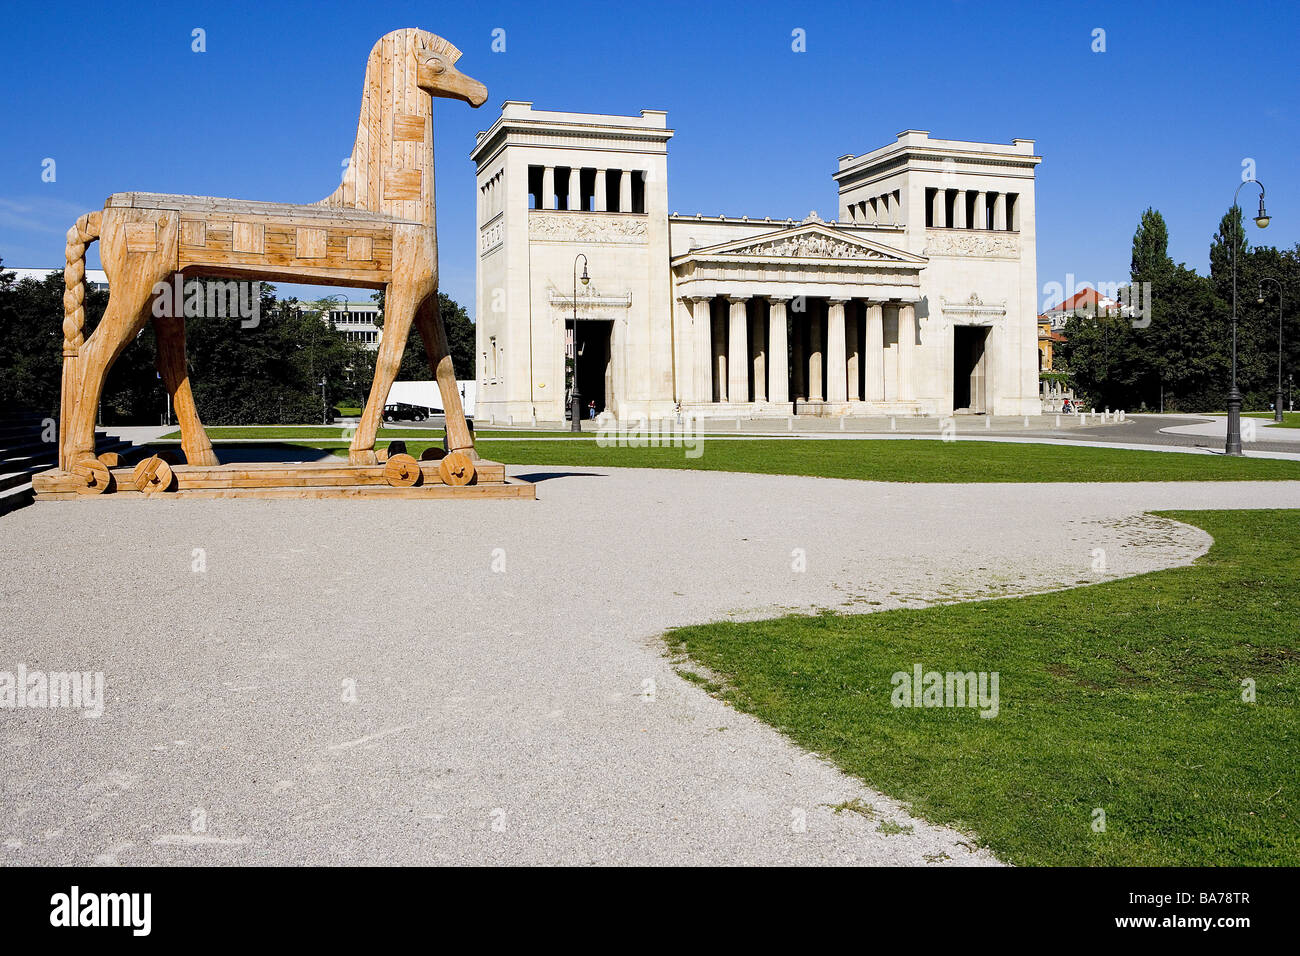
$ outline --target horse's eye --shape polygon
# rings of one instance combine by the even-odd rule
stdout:
[[[435,56],[426,60],[426,65],[430,67],[436,73],[441,73],[445,71],[445,66],[443,62],[440,58]]]

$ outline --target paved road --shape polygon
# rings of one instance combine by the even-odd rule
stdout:
[[[1209,545],[1203,532],[1141,515],[1148,508],[1300,506],[1300,483],[892,485],[790,477],[659,471],[526,468],[541,483],[537,502],[203,501],[102,499],[39,504],[0,519],[0,670],[103,671],[108,705],[99,720],[62,710],[0,710],[0,863],[533,863],[984,864],[997,862],[953,831],[929,826],[677,676],[657,637],[670,625],[825,607],[862,610],[1061,586],[1191,561]],[[879,809],[877,821],[827,807],[856,797]],[[879,818],[913,824],[914,833],[881,834]],[[1107,550],[1107,574],[1091,570],[1095,548]],[[794,549],[806,552],[807,571],[791,570]]]

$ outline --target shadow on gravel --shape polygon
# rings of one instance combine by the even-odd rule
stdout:
[[[538,473],[521,474],[513,477],[529,482],[537,483],[553,479],[573,477],[607,477],[606,475],[598,473],[574,472],[540,472]]]

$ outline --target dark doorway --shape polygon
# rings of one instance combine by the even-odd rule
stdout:
[[[987,367],[986,346],[989,328],[979,326],[959,326],[954,326],[953,367],[953,408],[955,412],[981,414],[986,412],[986,371]]]
[[[577,371],[583,419],[588,419],[593,401],[597,416],[605,410],[612,398],[612,372],[611,365],[613,320],[579,320],[577,324],[577,346],[578,350]]]

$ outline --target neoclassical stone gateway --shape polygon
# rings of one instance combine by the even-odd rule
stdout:
[[[903,131],[895,143],[859,156],[843,155],[833,176],[839,188],[839,221],[825,222],[813,213],[801,221],[668,213],[666,112],[645,110],[637,117],[533,110],[531,103],[510,101],[473,149],[479,190],[477,276],[478,416],[498,421],[563,420],[566,406],[566,353],[576,342],[581,400],[624,417],[673,415],[677,406],[696,416],[1039,414],[1036,305],[1033,141],[1017,139],[1010,146],[934,139],[922,131]],[[577,255],[588,256],[591,283],[573,288]]]

